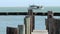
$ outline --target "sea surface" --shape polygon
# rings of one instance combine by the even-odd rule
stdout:
[[[6,28],[7,26],[12,27],[13,27],[17,28],[19,24],[20,25],[23,25],[24,23],[24,18],[25,16],[20,15],[16,16],[8,15],[7,16],[1,15],[0,18],[0,34],[6,34]],[[45,30],[46,28],[45,23],[45,19],[47,19],[47,16],[35,16],[35,29],[38,30]],[[28,12],[28,8],[26,7],[0,7],[0,12]],[[50,10],[54,12],[60,12],[60,7],[45,7],[42,9],[33,9],[33,12],[48,12]],[[54,16],[54,18],[60,19],[60,16]]]

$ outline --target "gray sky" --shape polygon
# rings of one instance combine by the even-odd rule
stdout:
[[[60,6],[60,0],[0,0],[0,7],[22,7],[20,6],[25,7],[33,4],[37,5],[50,6]]]

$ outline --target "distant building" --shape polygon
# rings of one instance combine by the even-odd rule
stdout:
[[[48,34],[48,31],[46,30],[33,30],[32,34]]]
[[[25,26],[23,25],[18,25],[18,34],[25,34]]]
[[[60,24],[60,19],[57,19],[53,18],[53,13],[52,12],[48,12],[48,19],[46,19],[46,24],[45,22],[46,26],[46,30],[47,29],[49,34],[60,34],[60,26],[59,28]]]
[[[18,34],[18,32],[17,28],[11,27],[7,27],[6,32],[6,34]]]

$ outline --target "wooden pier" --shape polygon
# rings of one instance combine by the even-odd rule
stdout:
[[[0,15],[28,15],[28,12],[0,12]],[[34,15],[38,15],[39,17],[39,15],[43,16],[47,16],[47,11],[46,13],[40,12],[33,12]],[[54,16],[60,16],[60,13],[58,12],[56,13],[55,11]]]

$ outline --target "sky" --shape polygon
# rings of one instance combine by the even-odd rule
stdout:
[[[30,5],[34,5],[32,4],[37,5],[50,6],[60,6],[60,0],[0,0],[0,7],[26,7]]]

